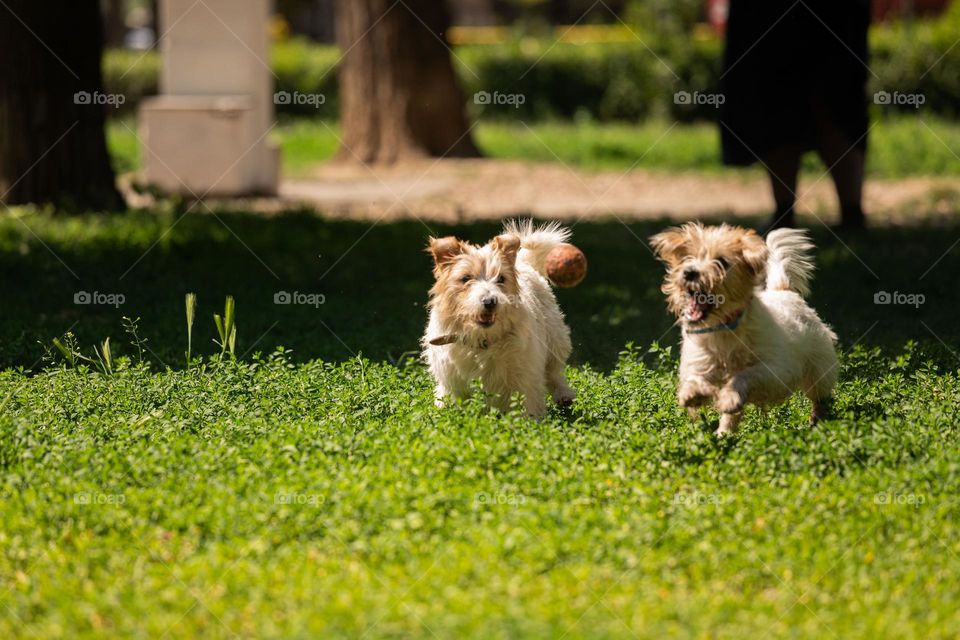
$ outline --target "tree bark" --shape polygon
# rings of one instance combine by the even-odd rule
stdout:
[[[0,69],[0,201],[8,204],[49,203],[80,208],[115,208],[122,205],[108,154],[104,132],[105,110],[111,108],[102,88],[101,63],[103,30],[98,0],[59,0],[40,3],[35,0],[6,0],[5,6],[0,6],[0,40],[4,47],[5,62]]]
[[[343,131],[343,147],[338,154],[341,159],[373,163],[390,163],[405,159],[426,156],[475,157],[479,154],[472,137],[464,106],[464,97],[455,76],[446,39],[451,20],[444,0],[408,0],[398,3],[388,0],[337,0],[336,22],[338,43],[344,54],[340,69],[341,122]]]

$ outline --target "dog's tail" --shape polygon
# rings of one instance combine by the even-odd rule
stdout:
[[[521,248],[517,259],[529,265],[546,278],[545,262],[550,251],[557,246],[568,241],[572,234],[570,230],[557,222],[552,222],[535,228],[532,219],[525,220],[512,220],[505,223],[504,228],[504,233],[519,236],[521,243]]]
[[[805,230],[798,229],[782,228],[770,232],[766,239],[768,250],[766,281],[766,290],[793,290],[805,297],[810,294],[810,284],[815,266],[810,254],[814,246]]]

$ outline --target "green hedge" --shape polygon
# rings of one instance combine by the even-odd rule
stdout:
[[[872,59],[869,66],[878,77],[871,77],[871,97],[876,91],[897,92],[904,94],[923,94],[924,100],[921,110],[953,118],[960,116],[960,46],[955,46],[960,35],[960,3],[955,3],[949,13],[939,20],[919,22],[912,24],[898,24],[882,29],[875,29],[871,34]],[[910,105],[900,105],[897,110],[914,111]]]
[[[721,72],[722,42],[716,38],[690,38],[659,42],[652,37],[644,42],[576,44],[527,39],[502,44],[458,46],[455,61],[473,116],[500,118],[551,119],[639,120],[656,114],[684,121],[715,118],[716,108],[708,104],[678,104],[673,97],[678,92],[716,93]],[[953,46],[960,31],[960,3],[940,20],[875,27],[871,34],[871,62],[870,95],[877,91],[924,95],[923,111],[954,117],[960,116],[960,46]],[[293,100],[277,107],[280,113],[336,118],[338,111],[336,66],[339,55],[335,48],[295,40],[277,44],[272,55],[278,90],[294,95],[323,95],[323,104]],[[156,93],[159,68],[157,54],[109,51],[104,66],[107,91],[126,94],[125,110],[133,109],[143,96]],[[883,108],[911,111],[913,107],[907,103]],[[492,99],[484,101],[483,91]]]

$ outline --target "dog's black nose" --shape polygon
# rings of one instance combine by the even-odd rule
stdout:
[[[700,275],[699,271],[693,268],[688,268],[683,271],[684,280],[689,281],[695,281],[699,279]]]
[[[497,306],[497,302],[496,298],[492,297],[487,297],[482,300],[483,307],[488,310],[493,310]]]

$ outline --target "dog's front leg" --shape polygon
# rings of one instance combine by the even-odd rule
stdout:
[[[694,410],[708,403],[717,393],[717,387],[705,379],[699,376],[693,376],[689,378],[681,380],[677,394],[678,402],[681,406],[690,410]]]
[[[741,371],[732,376],[717,393],[715,407],[720,413],[740,413],[746,404],[766,405],[783,400],[792,392],[790,372],[768,364],[760,362]]]
[[[742,412],[740,413],[721,413],[720,422],[718,427],[714,433],[717,436],[723,436],[735,433],[742,418]]]
[[[687,410],[691,420],[696,420],[699,408],[710,403],[716,396],[719,390],[717,383],[719,379],[719,373],[715,366],[713,358],[705,355],[699,343],[695,341],[684,340],[681,349],[681,359],[679,371],[679,383],[677,391],[677,397],[679,405]]]
[[[451,358],[445,354],[441,356],[432,353],[435,357],[429,358],[430,369],[435,381],[434,397],[435,406],[442,408],[446,404],[447,398],[458,399],[466,398],[470,392],[470,380],[456,365]]]
[[[435,387],[434,393],[435,399],[435,406],[442,409],[446,404],[448,399],[465,399],[469,394],[469,383],[459,380],[448,380],[445,382],[438,382]]]
[[[546,413],[546,390],[544,378],[532,371],[524,371],[516,381],[517,387],[523,397],[524,407],[527,414],[531,417],[538,419],[543,417]]]
[[[715,399],[715,408],[721,413],[719,426],[714,432],[716,436],[723,436],[733,434],[737,431],[745,404],[749,401],[751,380],[754,374],[751,367],[732,377],[717,393]]]
[[[528,415],[538,419],[543,417],[546,413],[545,390],[541,385],[539,388],[532,387],[528,390],[523,392],[525,409]]]

